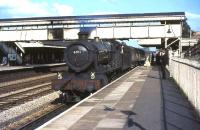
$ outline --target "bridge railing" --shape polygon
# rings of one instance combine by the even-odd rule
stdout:
[[[195,108],[199,115],[200,117],[200,64],[199,62],[186,59],[176,58],[171,58],[169,66],[170,75],[171,75],[180,87],[186,95],[188,98],[188,99],[192,104]]]

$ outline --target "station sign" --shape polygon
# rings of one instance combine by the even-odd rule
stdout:
[[[16,53],[9,53],[8,56],[9,61],[16,61],[17,57]]]

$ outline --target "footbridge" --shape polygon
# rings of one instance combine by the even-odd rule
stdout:
[[[181,44],[179,44],[183,34],[183,30],[186,29],[186,17],[184,12],[170,12],[166,13],[154,13],[132,14],[123,14],[101,15],[73,16],[47,17],[20,18],[8,19],[0,19],[0,42],[9,41],[13,41],[48,40],[71,40],[78,39],[78,32],[87,32],[89,36],[88,36],[91,40],[95,37],[99,37],[103,39],[149,39],[148,42],[141,42],[144,40],[140,40],[139,44],[143,46],[161,46],[168,47],[178,42],[178,47],[181,51]]]

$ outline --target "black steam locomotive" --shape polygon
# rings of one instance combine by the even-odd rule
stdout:
[[[78,40],[68,45],[65,51],[65,60],[68,66],[68,72],[62,74],[62,75],[58,74],[58,79],[52,87],[56,90],[60,90],[62,93],[62,99],[67,100],[73,100],[75,96],[82,97],[86,93],[90,93],[95,91],[99,89],[110,81],[113,76],[141,63],[145,61],[145,53],[143,50],[131,47],[126,45],[122,42],[120,42],[113,40],[100,40],[98,37],[93,40]]]

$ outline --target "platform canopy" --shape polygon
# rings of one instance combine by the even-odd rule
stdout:
[[[99,37],[103,39],[145,39],[168,38],[177,38],[182,36],[182,31],[183,27],[186,17],[184,12],[170,12],[166,13],[152,13],[130,14],[123,14],[101,15],[72,16],[47,17],[20,18],[8,19],[0,19],[0,41],[17,41],[40,40],[64,40],[62,39],[69,40],[78,39],[78,34],[81,30],[81,32],[86,32],[89,34],[89,38]]]

